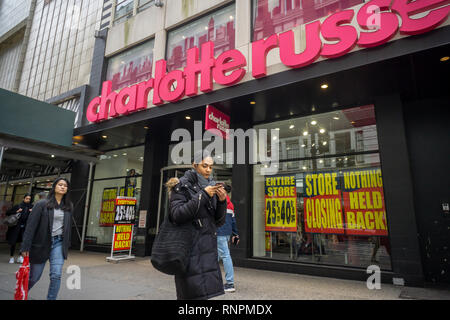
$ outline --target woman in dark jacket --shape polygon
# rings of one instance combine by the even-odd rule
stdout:
[[[31,202],[31,194],[25,194],[22,202],[18,205],[14,206],[6,212],[7,216],[15,214],[20,213],[20,217],[17,224],[14,226],[8,227],[7,235],[6,235],[8,242],[10,246],[10,258],[9,263],[14,263],[14,255],[17,243],[21,243],[23,239],[25,228],[29,214],[31,211],[33,206]],[[23,258],[19,255],[17,262],[22,264]]]
[[[29,290],[33,287],[40,278],[44,269],[47,260],[50,260],[50,284],[47,297],[48,300],[56,300],[59,291],[64,260],[67,259],[69,245],[70,245],[72,205],[68,195],[69,187],[69,181],[64,178],[58,178],[54,182],[47,198],[36,203],[30,216],[25,231],[21,251],[24,257],[29,256],[30,260],[30,267]]]
[[[170,209],[169,218],[173,223],[180,224],[192,221],[196,227],[197,232],[194,241],[189,260],[188,270],[185,275],[175,275],[177,299],[208,299],[225,293],[220,268],[218,262],[217,240],[216,227],[223,225],[226,215],[226,194],[222,186],[218,186],[210,177],[214,160],[207,154],[204,158],[199,152],[194,158],[193,169],[186,172],[184,176],[179,179],[179,183],[171,190],[170,199]]]

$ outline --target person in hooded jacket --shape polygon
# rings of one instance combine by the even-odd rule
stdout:
[[[177,300],[203,300],[224,294],[224,290],[221,272],[218,261],[217,236],[217,228],[225,223],[227,204],[225,191],[222,185],[217,185],[211,177],[213,162],[212,157],[206,152],[198,152],[194,155],[193,168],[186,172],[184,176],[179,179],[179,183],[171,188],[168,185],[170,196],[170,204],[169,217],[170,221],[176,224],[183,224],[191,221],[195,225],[196,232],[189,260],[188,269],[185,274],[175,276]]]
[[[8,227],[7,233],[6,237],[10,246],[10,258],[9,263],[14,263],[14,255],[16,248],[16,244],[22,242],[25,229],[28,217],[32,209],[33,205],[31,201],[31,194],[25,194],[23,200],[20,204],[16,205],[6,212],[7,216],[15,214],[20,213],[20,217],[17,224],[13,226]],[[16,263],[23,263],[23,258],[20,254]]]

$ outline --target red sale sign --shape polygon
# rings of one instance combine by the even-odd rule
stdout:
[[[205,121],[205,130],[209,130],[214,129],[219,131],[221,135],[224,139],[228,139],[228,132],[230,128],[230,117],[218,110],[212,106],[208,105],[206,108]]]

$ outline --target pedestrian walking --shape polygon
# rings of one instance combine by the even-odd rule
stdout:
[[[233,203],[232,203],[229,195],[231,191],[231,186],[226,184],[224,188],[227,193],[226,200],[227,198],[227,211],[225,224],[217,229],[217,238],[218,254],[219,260],[222,260],[224,268],[226,282],[224,286],[224,292],[235,292],[234,277],[234,271],[233,264],[229,248],[230,239],[231,237],[231,242],[237,245],[239,241],[239,237],[236,222]]]
[[[192,169],[188,171],[179,179],[179,183],[169,189],[170,197],[170,206],[169,217],[170,221],[176,224],[183,224],[189,222],[194,223],[196,231],[186,273],[182,275],[176,275],[175,280],[177,299],[209,299],[224,293],[222,277],[218,261],[217,242],[217,226],[221,226],[225,222],[226,210],[226,193],[222,185],[217,185],[211,177],[213,166],[213,158],[207,153],[197,152],[194,156]]]
[[[71,218],[73,207],[68,194],[70,187],[69,181],[64,178],[58,178],[54,182],[47,198],[36,203],[29,217],[25,231],[21,251],[24,257],[29,256],[30,262],[30,267],[29,290],[39,281],[45,266],[47,260],[50,260],[50,283],[47,298],[49,300],[56,300],[60,287],[63,264],[68,255],[68,249],[70,244],[71,228]]]
[[[27,193],[24,195],[23,200],[20,204],[14,206],[9,210],[6,213],[7,216],[20,213],[20,216],[16,225],[14,226],[9,226],[7,232],[6,237],[10,246],[10,258],[9,263],[12,264],[14,263],[14,257],[17,244],[22,242],[24,233],[28,218],[33,206],[31,200],[31,195]],[[23,263],[23,257],[19,254],[17,259],[17,263]]]

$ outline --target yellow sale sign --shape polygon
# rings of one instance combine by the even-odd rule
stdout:
[[[265,182],[265,231],[272,231],[293,232],[297,232],[297,204],[296,181],[295,176],[277,176],[273,177],[266,177]]]

